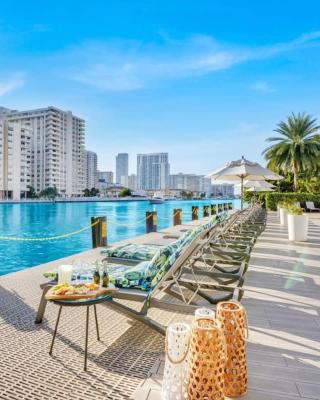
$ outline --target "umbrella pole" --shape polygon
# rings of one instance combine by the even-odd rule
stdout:
[[[241,176],[241,212],[243,209],[243,176]]]

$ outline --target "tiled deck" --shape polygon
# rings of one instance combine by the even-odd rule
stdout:
[[[275,213],[269,213],[267,228],[258,241],[253,251],[244,286],[246,290],[243,302],[248,312],[250,331],[248,347],[249,381],[249,393],[240,399],[259,400],[320,399],[320,234],[320,220],[319,215],[314,214],[309,225],[309,239],[307,243],[290,243],[287,239],[287,230],[279,225]],[[159,400],[164,363],[163,359],[155,363],[150,377],[134,394],[135,400]]]
[[[94,329],[93,314],[90,321],[89,354],[88,373],[83,372],[83,353],[85,321],[84,309],[63,308],[59,332],[55,345],[53,358],[47,355],[58,307],[49,303],[43,325],[34,325],[35,313],[40,296],[39,283],[43,281],[42,271],[52,266],[46,265],[0,277],[0,399],[18,400],[23,399],[70,399],[74,400],[95,399],[160,399],[162,363],[159,359],[164,349],[164,342],[161,336],[140,323],[132,321],[102,306],[97,306],[102,342],[97,342]],[[244,303],[248,311],[250,328],[249,353],[249,368],[250,392],[244,399],[256,400],[305,399],[320,399],[320,320],[319,316],[320,302],[320,219],[313,219],[310,223],[310,237],[307,243],[290,244],[286,238],[285,228],[281,228],[277,223],[275,214],[270,214],[268,226],[255,247],[245,282],[246,292]],[[152,317],[166,324],[173,319],[183,319],[183,315],[175,315],[159,311],[152,311]],[[82,256],[96,260],[98,251],[90,251]],[[151,377],[146,379],[151,370]]]

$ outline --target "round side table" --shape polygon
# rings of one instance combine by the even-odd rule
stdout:
[[[56,322],[54,332],[51,343],[49,354],[52,355],[55,340],[61,315],[62,307],[87,307],[86,314],[85,344],[84,367],[84,371],[87,371],[87,354],[88,346],[89,324],[89,310],[90,306],[93,306],[96,326],[97,338],[98,342],[100,339],[98,321],[97,314],[96,305],[103,302],[107,301],[112,298],[112,293],[107,293],[98,297],[89,299],[69,300],[51,300],[51,302],[59,306],[59,308]]]

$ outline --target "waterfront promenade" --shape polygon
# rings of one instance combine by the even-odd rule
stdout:
[[[61,262],[59,261],[0,277],[0,363],[1,367],[0,398],[10,400],[79,399],[122,399],[159,400],[162,375],[164,343],[163,337],[141,323],[128,319],[106,307],[98,306],[101,343],[96,340],[93,315],[90,324],[88,373],[83,372],[83,356],[85,321],[85,309],[63,308],[59,331],[52,359],[48,353],[58,308],[52,304],[48,305],[43,324],[35,325],[34,320],[40,297],[39,283],[46,281],[41,274]],[[320,218],[316,215],[311,216],[309,228],[309,242],[291,244],[287,241],[286,228],[279,226],[275,213],[269,213],[267,227],[254,248],[245,281],[245,296],[243,303],[248,311],[250,330],[248,349],[250,391],[243,399],[257,400],[320,399],[320,320],[319,316],[320,302]],[[150,316],[164,324],[174,320],[191,320],[188,316],[151,309]],[[158,243],[162,233],[153,233],[136,238],[137,242]],[[97,249],[82,253],[81,258],[88,260],[96,260],[101,252]],[[169,233],[182,227],[166,228],[166,235],[161,240],[164,244],[171,240]],[[67,262],[80,256],[67,257]],[[199,222],[190,222],[187,228]]]

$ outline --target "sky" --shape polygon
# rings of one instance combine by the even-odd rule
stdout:
[[[39,0],[27,1],[18,0],[2,2],[0,11],[0,106],[22,110],[52,105],[72,112],[86,120],[86,148],[98,153],[99,170],[115,170],[115,155],[119,152],[129,152],[130,173],[135,173],[137,153],[168,151],[172,174],[180,172],[206,174],[243,155],[250,160],[264,163],[261,153],[267,145],[265,139],[270,136],[277,123],[293,112],[305,112],[320,118],[320,2],[316,0],[270,0],[266,1],[238,0],[97,0],[85,1],[57,0],[49,5]]]

